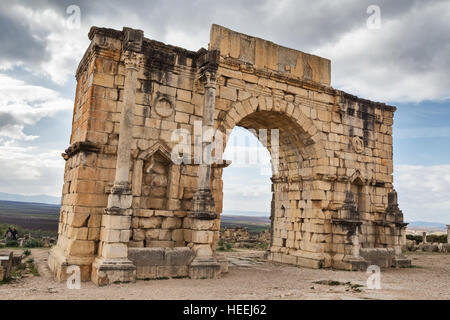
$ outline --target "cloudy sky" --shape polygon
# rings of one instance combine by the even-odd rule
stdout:
[[[121,29],[125,26],[142,29],[147,37],[194,50],[208,46],[210,24],[216,23],[238,31],[270,40],[282,45],[332,59],[332,86],[362,97],[395,105],[399,108],[395,115],[394,135],[395,186],[399,194],[400,205],[409,221],[416,220],[450,223],[450,1],[363,1],[359,0],[329,1],[273,0],[247,1],[106,1],[77,1],[25,0],[20,1],[1,1],[0,9],[0,192],[19,194],[45,194],[59,196],[61,191],[64,162],[59,154],[68,146],[75,88],[74,74],[78,63],[89,43],[87,33],[92,25]],[[271,197],[269,177],[259,166],[251,168],[235,165],[225,170],[225,210],[267,211]],[[377,12],[367,9],[372,5],[378,5],[381,20],[375,20]],[[242,138],[246,133],[238,130],[233,135]],[[254,149],[257,144],[250,142]]]

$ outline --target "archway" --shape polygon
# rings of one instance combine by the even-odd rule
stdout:
[[[232,103],[228,112],[222,115],[223,122],[218,127],[229,135],[231,129],[237,126],[250,130],[270,152],[272,167],[272,190],[273,194],[270,211],[271,223],[270,231],[271,235],[270,252],[269,256],[272,260],[316,267],[331,265],[331,259],[326,253],[330,244],[322,235],[326,230],[318,230],[316,225],[324,225],[325,216],[322,210],[322,199],[315,199],[314,194],[315,184],[311,167],[316,165],[320,160],[316,157],[326,155],[320,148],[320,139],[317,143],[311,138],[311,133],[317,132],[312,123],[306,119],[300,111],[295,119],[289,111],[299,110],[298,105],[294,110],[294,104],[288,101],[265,96],[259,96]],[[310,256],[299,262],[298,257]],[[302,125],[298,120],[303,120]]]
[[[270,244],[270,218],[272,197],[271,182],[272,171],[269,150],[257,139],[258,132],[252,132],[242,127],[236,126],[228,138],[228,142],[223,157],[232,163],[223,170],[223,207],[220,224],[221,230],[218,251],[229,251],[238,248],[243,248],[263,250],[268,248]]]

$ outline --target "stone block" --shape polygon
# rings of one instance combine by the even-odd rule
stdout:
[[[393,266],[393,260],[395,257],[395,253],[393,249],[385,248],[361,248],[360,253],[361,257],[367,261],[369,265],[376,265],[382,268],[383,267],[387,268]]]
[[[175,244],[174,241],[153,240],[148,241],[146,239],[145,243],[146,247],[151,248],[173,248]]]
[[[184,241],[184,229],[177,229],[172,231],[172,240],[177,241]]]
[[[234,88],[232,88],[223,86],[221,87],[220,88],[220,98],[225,99],[232,101],[236,101],[237,99],[237,90]]]
[[[190,249],[187,247],[176,247],[172,249],[166,249],[165,254],[165,265],[168,266],[172,266],[176,265],[179,266],[188,265],[192,262],[195,257],[195,253]]]
[[[153,229],[160,228],[162,223],[162,218],[158,217],[150,217],[148,218],[140,218],[139,221],[139,225],[141,228],[148,229]]]
[[[181,227],[182,223],[181,219],[174,217],[168,217],[163,219],[161,228],[166,229],[176,229]]]
[[[164,261],[165,250],[162,248],[128,248],[128,259],[131,260],[136,267],[145,266],[155,266],[164,265]]]
[[[200,244],[212,243],[214,234],[213,231],[208,231],[192,230],[191,235],[191,241],[195,243],[202,243]]]
[[[164,229],[160,229],[158,240],[172,240],[172,230]]]
[[[108,228],[111,229],[129,229],[131,225],[131,216],[107,215],[105,214],[102,219],[102,227]]]
[[[170,277],[168,278],[175,277],[187,277],[189,274],[189,267],[186,265],[180,266],[182,265],[173,265],[171,266],[158,266],[157,269],[157,277]]]
[[[136,266],[136,274],[137,280],[155,279],[157,276],[157,266],[149,266],[144,265],[140,266]]]
[[[81,240],[69,240],[68,249],[68,251],[71,255],[76,256],[89,256],[94,254],[95,252],[95,241]]]
[[[127,244],[121,243],[105,243],[103,244],[102,253],[102,257],[115,259],[116,258],[126,258],[128,253],[128,249]]]

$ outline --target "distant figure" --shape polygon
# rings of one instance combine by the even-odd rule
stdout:
[[[11,227],[9,227],[5,234],[5,240],[9,240],[9,239],[13,238],[13,229],[12,231]]]
[[[17,240],[18,236],[18,232],[14,226],[11,232],[12,232],[12,238],[13,240]]]

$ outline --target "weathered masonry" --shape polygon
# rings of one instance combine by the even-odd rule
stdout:
[[[222,172],[229,162],[219,161],[212,164],[178,163],[173,161],[172,150],[181,141],[172,141],[172,132],[184,128],[194,138],[184,142],[194,148],[195,139],[202,139],[194,127],[196,122],[224,133],[236,126],[252,129],[279,129],[278,158],[272,178],[271,241],[268,260],[313,268],[364,269],[369,263],[386,267],[410,264],[402,255],[406,224],[397,204],[397,195],[393,187],[392,125],[395,107],[361,99],[330,87],[330,60],[284,47],[213,25],[208,50],[190,51],[145,38],[142,31],[126,28],[121,31],[93,27],[89,34],[91,42],[77,70],[77,85],[70,145],[63,155],[66,162],[58,241],[51,251],[48,262],[57,279],[62,280],[70,276],[66,272],[69,265],[79,265],[83,280],[103,285],[117,281],[133,281],[140,278],[187,276],[194,278],[216,278],[224,267],[215,254],[215,247],[219,237],[220,217],[222,210]],[[275,146],[268,144],[270,153]]]

